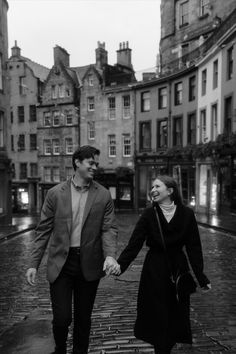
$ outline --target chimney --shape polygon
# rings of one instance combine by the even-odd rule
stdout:
[[[146,72],[142,73],[142,80],[145,81],[146,81],[156,78],[156,73],[154,72]]]
[[[58,65],[56,64],[62,63],[65,67],[69,67],[70,65],[70,56],[67,51],[63,48],[57,45],[54,48],[54,65]]]
[[[14,47],[11,48],[12,56],[16,57],[20,57],[21,55],[21,47],[20,49],[17,45],[17,41],[15,39],[15,43]]]
[[[133,67],[131,61],[131,54],[132,50],[129,47],[129,43],[128,41],[119,44],[119,50],[117,50],[117,64],[125,66],[130,68],[133,69]]]
[[[105,49],[105,42],[102,42],[98,41],[97,43],[97,47],[95,51],[96,55],[96,66],[100,69],[102,69],[103,65],[107,64],[108,62],[108,53]]]

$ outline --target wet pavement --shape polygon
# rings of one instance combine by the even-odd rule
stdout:
[[[9,354],[46,354],[53,351],[53,341],[51,335],[51,314],[48,285],[45,279],[45,258],[39,272],[38,283],[36,287],[29,287],[24,279],[33,238],[33,231],[30,231],[1,242],[0,253],[0,353]],[[191,317],[194,340],[193,348],[175,348],[172,354],[205,353],[226,353],[231,354],[236,353],[236,285],[235,279],[236,269],[235,257],[236,253],[236,240],[235,236],[207,228],[200,227],[205,261],[205,270],[212,283],[212,291],[206,294],[197,293],[192,296]],[[136,299],[141,267],[146,250],[144,247],[128,271],[119,278],[107,277],[101,281],[94,308],[90,346],[90,353],[94,354],[117,353],[153,353],[152,347],[145,343],[135,339],[133,335],[133,326],[136,310]],[[118,214],[120,234],[119,241],[119,250],[122,250],[127,241],[137,219],[137,215],[132,214],[122,215]],[[68,341],[68,353],[71,353],[71,334]]]

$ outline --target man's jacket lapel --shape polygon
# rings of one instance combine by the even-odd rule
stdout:
[[[82,226],[81,230],[82,230],[86,220],[88,216],[98,191],[97,188],[96,184],[93,182],[92,182],[88,192],[87,200],[85,206],[84,214],[83,217]]]
[[[62,196],[61,200],[62,202],[62,206],[65,211],[65,212],[67,219],[67,225],[69,236],[71,232],[71,231],[73,215],[72,217],[72,209],[71,190],[71,179],[69,179],[63,186],[61,190]]]

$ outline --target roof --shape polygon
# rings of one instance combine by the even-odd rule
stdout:
[[[75,71],[80,85],[82,85],[82,81],[83,81],[85,75],[90,68],[94,68],[102,77],[102,70],[98,69],[98,67],[94,64],[90,64],[88,65],[87,65],[79,67],[70,67],[70,71],[71,70]]]
[[[45,81],[49,73],[50,69],[49,69],[46,67],[31,60],[31,59],[21,56],[22,59],[25,60],[26,64],[31,68],[35,76],[36,77],[40,79],[41,81]]]

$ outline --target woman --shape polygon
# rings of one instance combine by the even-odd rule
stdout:
[[[173,284],[170,278],[170,271],[166,257],[153,204],[145,210],[139,220],[134,230],[127,246],[121,254],[118,260],[121,273],[125,271],[138,254],[142,247],[145,240],[149,250],[146,256],[142,270],[139,288],[137,310],[137,316],[134,333],[136,337],[153,345],[155,349],[155,353],[162,354],[170,353],[173,346],[177,343],[192,343],[192,336],[190,324],[190,295],[181,303],[177,301]],[[211,287],[210,282],[203,272],[203,258],[200,237],[194,213],[191,209],[183,205],[181,199],[176,182],[172,177],[166,176],[160,176],[153,181],[151,192],[151,197],[158,213],[163,233],[169,261],[170,261],[172,274],[175,276],[181,272],[189,271],[188,261],[182,247],[185,246],[187,255],[196,278],[201,288],[208,291]]]

